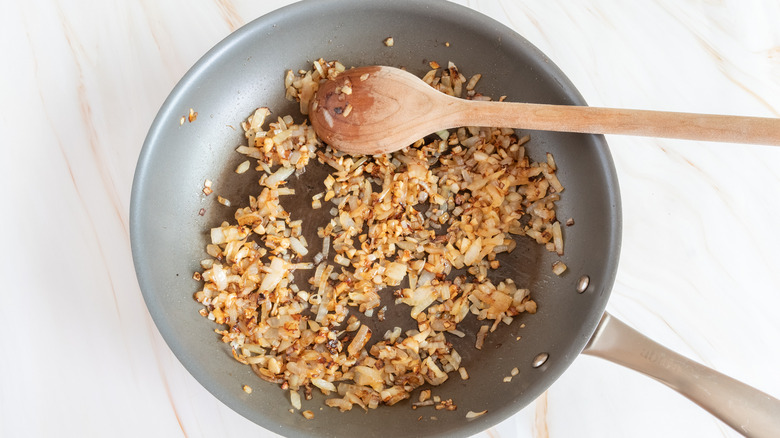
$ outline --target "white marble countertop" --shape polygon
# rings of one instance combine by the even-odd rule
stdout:
[[[0,221],[6,240],[0,255],[2,314],[0,321],[0,436],[162,436],[166,437],[275,436],[230,410],[199,385],[170,352],[148,314],[135,278],[129,244],[128,213],[134,166],[151,120],[175,83],[202,54],[236,28],[290,1],[211,0],[116,2],[40,2],[3,2],[0,18],[0,130],[0,182],[7,200]],[[608,310],[645,334],[687,356],[780,398],[780,316],[780,148],[609,136],[620,181],[624,212],[623,250],[617,280]],[[510,26],[546,53],[573,81],[590,105],[780,117],[780,3],[776,0],[660,1],[460,1]],[[519,413],[478,437],[737,436],[732,430],[678,394],[648,378],[595,358],[581,356],[547,393]]]

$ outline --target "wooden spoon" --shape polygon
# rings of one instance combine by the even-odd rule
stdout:
[[[667,112],[522,103],[473,101],[449,96],[434,89],[412,74],[397,68],[382,66],[370,66],[350,69],[322,85],[310,105],[310,120],[319,137],[335,148],[346,153],[371,155],[392,152],[408,146],[417,140],[440,130],[463,126],[485,126],[600,134],[618,134],[754,144],[780,145],[780,119]]]

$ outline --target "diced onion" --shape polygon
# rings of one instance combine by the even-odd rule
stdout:
[[[481,416],[488,412],[486,411],[488,410],[484,410],[479,412],[468,411],[466,415],[466,418],[470,420]]]
[[[274,187],[280,182],[285,180],[294,173],[296,167],[291,166],[287,167],[283,167],[279,169],[267,178],[265,179],[264,184],[269,187]]]
[[[415,142],[412,148],[381,156],[350,156],[322,144],[308,122],[296,123],[292,116],[272,117],[269,108],[259,108],[241,124],[246,142],[235,150],[246,157],[234,172],[243,175],[256,161],[260,186],[246,204],[235,210],[234,220],[211,227],[206,252],[212,257],[201,262],[202,271],[193,275],[201,289],[193,297],[205,306],[198,313],[219,325],[216,331],[238,361],[249,366],[258,377],[290,390],[291,411],[302,409],[301,390],[308,401],[314,388],[329,396],[325,404],[345,412],[356,406],[365,410],[403,402],[421,385],[442,385],[453,372],[463,380],[470,379],[461,354],[452,345],[453,338],[474,336],[476,350],[483,348],[488,334],[538,311],[529,291],[509,279],[495,279],[495,269],[507,265],[504,254],[514,251],[518,239],[530,239],[563,257],[563,234],[554,209],[563,189],[552,154],[536,163],[526,154],[527,134],[519,138],[513,129],[469,126],[440,132]],[[346,70],[342,63],[317,59],[309,70],[285,72],[285,97],[298,102],[305,115],[321,84]],[[465,77],[451,61],[445,69],[433,62],[423,81],[445,94],[479,100],[492,100],[474,91],[481,76]],[[388,298],[408,307],[414,328],[405,332],[397,325],[372,341],[369,320],[389,318]],[[314,223],[306,217],[297,217],[285,207],[297,197],[310,198],[313,210],[326,204],[332,217],[315,229],[322,246],[318,253],[311,250]],[[286,184],[293,174],[302,179],[312,157],[323,163],[329,173],[319,188]],[[433,394],[428,388],[411,407],[433,406],[437,410],[456,410],[455,402]],[[355,78],[344,78],[335,92],[344,96],[357,93]],[[459,325],[468,317],[483,321],[476,336]],[[558,276],[567,268],[559,260],[552,269]],[[203,194],[214,193],[211,180],[204,181]],[[349,115],[352,103],[345,101],[341,117]],[[217,194],[217,201],[229,207],[231,202]],[[468,412],[468,420],[487,412]],[[306,410],[301,415],[310,420],[314,413]],[[515,367],[506,381],[520,373]]]

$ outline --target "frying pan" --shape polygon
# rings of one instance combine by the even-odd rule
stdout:
[[[491,333],[481,351],[473,349],[478,323],[470,317],[459,327],[467,337],[451,339],[470,375],[468,381],[453,377],[432,391],[443,399],[454,399],[457,411],[413,410],[407,401],[366,413],[358,409],[343,413],[324,406],[321,394],[303,405],[316,413],[312,421],[290,413],[288,394],[276,386],[259,380],[249,368],[233,360],[228,346],[218,341],[214,324],[197,314],[201,306],[191,296],[201,286],[191,278],[205,255],[209,229],[232,217],[233,210],[202,194],[204,180],[212,179],[214,191],[239,206],[258,193],[257,174],[236,175],[233,170],[244,158],[233,151],[242,141],[239,124],[259,106],[268,106],[276,116],[288,114],[301,121],[297,105],[284,99],[283,76],[287,69],[309,68],[315,58],[338,59],[348,67],[375,64],[404,67],[419,75],[428,70],[427,61],[455,62],[464,74],[483,73],[478,90],[484,94],[523,102],[586,105],[574,86],[546,56],[513,31],[472,10],[441,1],[332,1],[304,1],[268,14],[239,29],[207,53],[177,84],[154,120],[139,157],[132,190],[130,223],[133,257],[142,293],[158,329],[179,360],[202,385],[234,410],[267,429],[286,436],[370,436],[379,431],[388,436],[465,436],[477,433],[509,417],[535,399],[563,373],[581,351],[634,367],[684,393],[743,433],[760,435],[780,431],[780,402],[767,395],[689,361],[651,342],[604,312],[616,274],[621,240],[621,205],[615,169],[604,136],[530,131],[529,155],[539,161],[547,151],[555,156],[564,190],[557,212],[560,219],[574,218],[576,225],[564,229],[568,270],[559,278],[550,271],[557,257],[525,238],[519,238],[517,249],[504,257],[495,278],[512,278],[520,286],[529,288],[540,309],[535,315],[525,315]],[[294,217],[307,220],[311,255],[319,251],[314,229],[327,218],[327,209],[311,210],[311,195],[320,191],[326,170],[315,163],[302,175],[288,181],[297,194],[282,201]],[[388,290],[383,301],[389,304],[385,322],[365,320],[377,334],[397,325],[405,329],[413,327],[406,306],[393,307]],[[192,107],[199,115],[194,122],[179,123]],[[520,372],[508,384],[502,381],[515,366]],[[464,413],[486,411],[483,415],[469,421]],[[241,391],[245,383],[255,388],[251,395]],[[392,48],[382,43],[390,35],[395,39]],[[721,403],[728,398],[733,403],[726,410]]]

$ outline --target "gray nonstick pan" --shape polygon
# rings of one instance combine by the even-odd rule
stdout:
[[[322,1],[300,2],[257,19],[230,35],[205,55],[179,82],[163,105],[151,127],[141,153],[134,178],[130,216],[132,251],[139,283],[150,312],[160,332],[179,360],[202,385],[234,410],[267,429],[286,436],[471,436],[505,419],[533,401],[561,375],[581,352],[600,356],[644,372],[679,391],[745,435],[764,436],[780,434],[780,401],[685,359],[653,343],[604,312],[620,259],[621,207],[617,177],[604,136],[525,131],[532,136],[527,153],[539,161],[550,151],[559,167],[558,176],[566,188],[556,212],[561,219],[574,218],[575,225],[564,228],[566,272],[560,277],[553,274],[550,265],[559,258],[525,237],[517,237],[517,250],[503,256],[498,274],[530,289],[539,310],[493,332],[480,352],[474,348],[477,320],[458,326],[467,336],[451,339],[469,372],[469,380],[452,378],[434,390],[442,399],[454,399],[459,409],[424,412],[413,409],[409,401],[367,412],[357,409],[343,413],[325,406],[321,395],[303,403],[317,415],[311,421],[290,413],[289,395],[276,385],[262,381],[248,368],[233,359],[228,345],[218,341],[214,324],[197,313],[203,307],[192,298],[201,285],[191,278],[204,258],[211,228],[232,217],[236,205],[259,193],[257,178],[233,172],[245,158],[234,151],[242,142],[240,123],[258,107],[269,106],[275,115],[289,114],[301,122],[297,104],[286,100],[283,82],[285,70],[308,69],[315,58],[337,59],[347,66],[384,65],[403,67],[420,76],[428,70],[428,61],[453,62],[466,74],[482,73],[479,92],[513,101],[577,105],[586,105],[574,86],[547,57],[513,31],[474,11],[442,1]],[[288,181],[297,194],[284,200],[287,210],[314,223],[328,215],[327,209],[311,210],[311,195],[320,191],[325,169],[314,162],[305,174]],[[391,298],[387,297],[387,319],[375,331],[394,325],[409,326],[408,308],[394,308]],[[228,209],[202,192],[205,179],[213,180],[213,190],[235,203]],[[179,122],[192,109],[200,115],[192,122]],[[509,383],[502,381],[514,367],[520,372]],[[251,395],[241,389],[246,383],[255,388]],[[487,412],[468,420],[466,412]],[[315,241],[314,230],[308,230],[307,240]],[[393,36],[392,48],[382,42]]]

